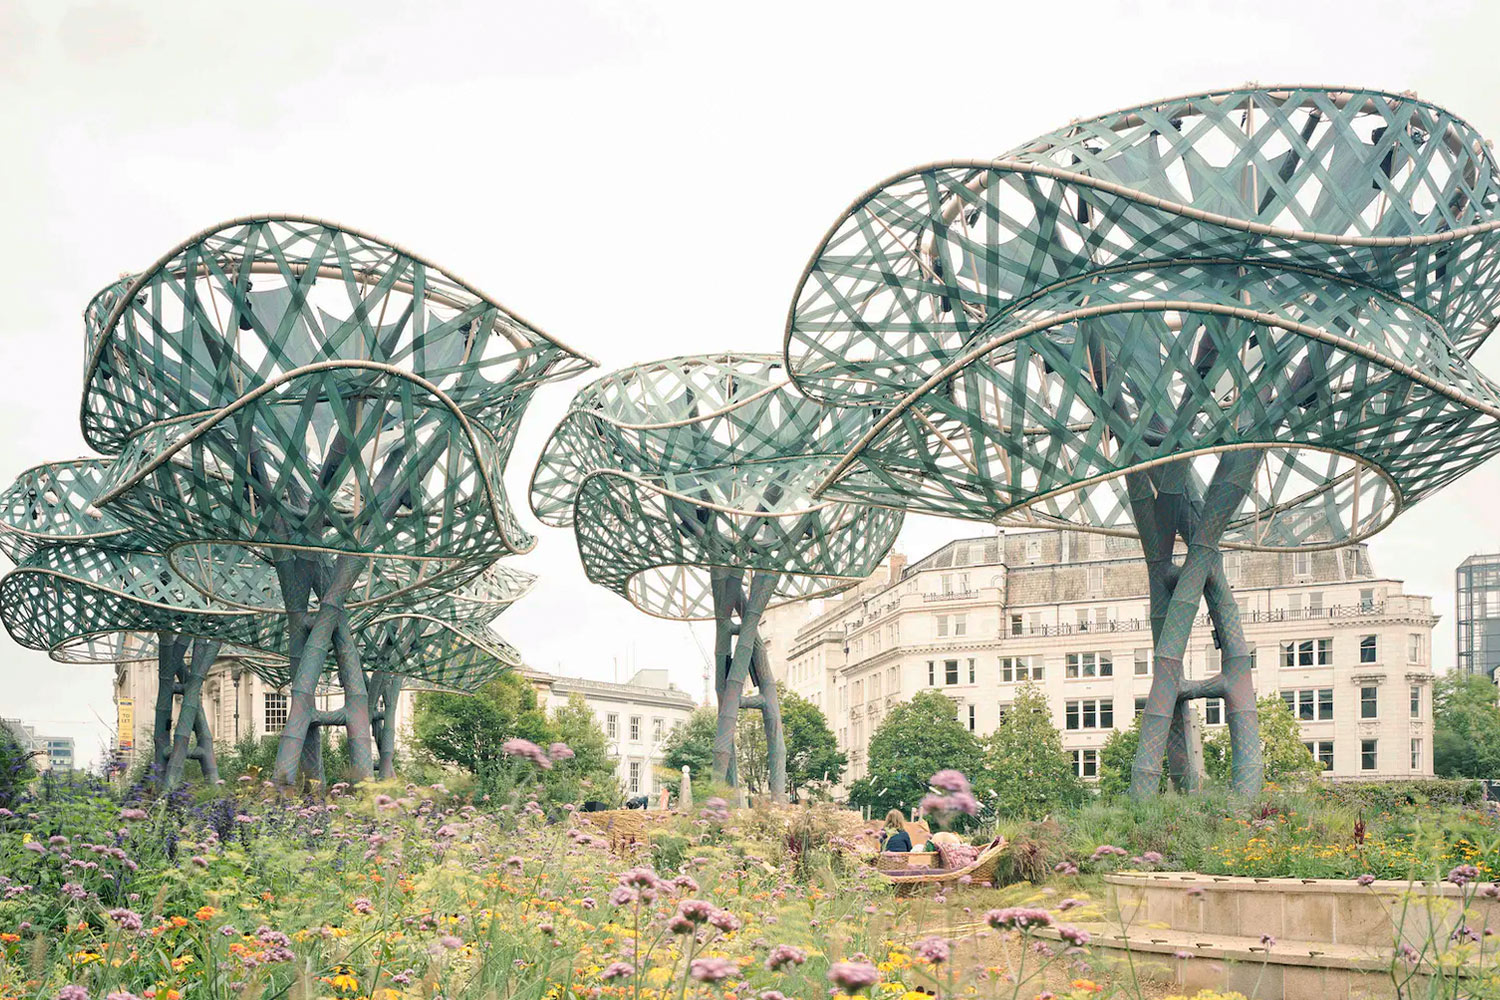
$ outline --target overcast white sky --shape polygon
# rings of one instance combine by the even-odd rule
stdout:
[[[357,226],[430,256],[612,369],[635,361],[722,349],[777,351],[794,283],[820,236],[854,195],[898,169],[942,158],[987,156],[1076,118],[1160,97],[1257,81],[1414,89],[1500,137],[1500,84],[1489,48],[1500,31],[1500,5],[1479,2],[1041,3],[615,3],[591,0],[471,3],[0,2],[0,480],[34,463],[84,454],[78,423],[84,304],[119,272],[141,269],[183,238],[220,220],[262,210],[317,214]],[[541,544],[518,564],[542,575],[537,590],[498,623],[536,667],[604,679],[638,666],[667,666],[680,687],[699,693],[704,658],[689,626],[653,620],[583,578],[570,532],[540,527],[524,505],[531,463],[581,379],[540,392],[524,425],[507,486]],[[1444,619],[1433,645],[1440,670],[1453,662],[1453,567],[1470,552],[1499,547],[1496,462],[1405,514],[1372,543],[1377,570],[1434,599]],[[79,739],[80,758],[95,758],[113,717],[109,668],[61,666],[0,636],[0,712]],[[910,522],[899,546],[914,556],[982,526],[926,519]],[[1481,367],[1500,375],[1500,346],[1479,354]]]

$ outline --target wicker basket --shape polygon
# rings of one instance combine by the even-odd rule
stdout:
[[[882,852],[876,856],[876,869],[880,871],[892,871],[934,867],[938,856],[935,852]]]

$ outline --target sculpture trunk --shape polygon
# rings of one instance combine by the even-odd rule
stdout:
[[[1131,794],[1139,799],[1157,794],[1173,721],[1180,699],[1191,695],[1184,685],[1183,661],[1199,603],[1213,576],[1223,577],[1219,543],[1227,524],[1245,498],[1260,460],[1258,451],[1228,452],[1221,459],[1199,509],[1193,512],[1187,495],[1186,462],[1172,463],[1155,481],[1149,493],[1138,476],[1131,479],[1130,499],[1149,567],[1155,647],[1153,683],[1141,721],[1139,746],[1132,770]],[[1215,621],[1238,633],[1238,616],[1225,611],[1225,594],[1215,587]],[[1174,573],[1169,555],[1177,533],[1186,528],[1187,557]],[[1236,663],[1249,664],[1236,648]],[[1242,634],[1236,642],[1243,648]]]
[[[163,782],[172,745],[172,724],[175,711],[175,699],[186,640],[174,633],[162,632],[158,634],[158,683],[153,724],[153,756],[152,781]]]
[[[373,738],[370,707],[365,675],[361,665],[358,647],[345,614],[341,614],[335,633],[335,649],[341,686],[344,693],[344,707],[349,769],[346,779],[351,782],[367,781],[374,777]]]
[[[745,684],[748,679],[761,616],[774,591],[776,576],[766,573],[755,573],[741,607],[733,655],[728,666],[726,682],[719,699],[716,734],[713,751],[713,780],[729,783],[731,777],[735,746],[735,731]],[[725,609],[715,609],[722,618]]]
[[[787,784],[785,735],[780,711],[779,694],[767,660],[764,642],[758,636],[752,658],[752,679],[760,693],[760,704],[767,748],[769,790],[773,802],[782,803],[787,802]]]
[[[207,721],[202,712],[201,697],[203,683],[220,647],[218,642],[201,639],[193,641],[191,657],[187,660],[185,672],[178,674],[181,678],[182,702],[176,722],[170,755],[166,769],[165,781],[168,788],[174,787],[181,782],[189,754],[189,744],[195,732],[199,734],[198,748],[200,761],[207,760],[203,767],[205,776],[216,770],[212,757],[212,740]]]
[[[310,622],[295,662],[288,716],[278,747],[273,779],[277,785],[288,788],[296,784],[298,768],[310,731],[314,728],[316,709],[315,697],[317,683],[325,668],[340,622],[345,621],[344,599],[357,574],[361,558],[340,555],[319,596],[319,608],[310,615]],[[290,612],[296,595],[304,595],[316,584],[317,567],[305,559],[300,561],[283,575],[283,594]],[[289,613],[289,631],[295,627],[295,621]],[[293,586],[294,596],[287,596],[288,583]]]

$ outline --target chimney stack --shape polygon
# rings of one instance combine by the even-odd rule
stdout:
[[[889,575],[888,582],[893,583],[898,582],[907,564],[907,557],[903,554],[894,552],[889,555]]]

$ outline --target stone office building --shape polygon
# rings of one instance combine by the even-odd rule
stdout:
[[[1080,777],[1097,778],[1100,749],[1112,730],[1125,728],[1142,708],[1151,683],[1152,659],[1145,567],[1135,540],[1069,531],[1016,531],[954,541],[910,565],[896,555],[882,571],[842,596],[772,609],[764,630],[776,676],[823,709],[850,759],[846,782],[867,774],[870,736],[888,711],[918,691],[936,688],[955,700],[958,721],[981,736],[997,727],[1020,685],[1031,679],[1042,686]],[[1255,655],[1256,691],[1281,695],[1299,719],[1306,744],[1335,780],[1431,776],[1431,636],[1436,620],[1429,597],[1406,595],[1400,581],[1376,575],[1364,544],[1323,552],[1229,552],[1224,560]],[[1205,615],[1196,625],[1184,667],[1189,677],[1207,677],[1221,668]],[[1207,736],[1225,724],[1221,703],[1198,702]]]

